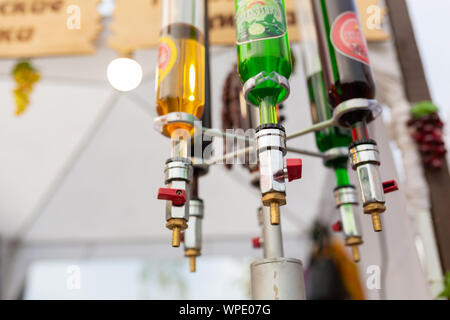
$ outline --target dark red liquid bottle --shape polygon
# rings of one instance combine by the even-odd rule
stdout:
[[[368,56],[366,39],[363,32],[354,0],[311,0],[312,4],[319,43],[320,58],[322,63],[325,85],[327,89],[329,102],[333,109],[343,102],[353,99],[360,98],[373,100],[375,96],[375,86]],[[364,121],[370,115],[370,111],[360,111],[349,113],[344,120],[351,126],[358,122]]]

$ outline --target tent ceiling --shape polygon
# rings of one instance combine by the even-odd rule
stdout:
[[[44,58],[33,61],[42,73],[42,81],[36,86],[29,109],[21,118],[13,116],[12,79],[7,75],[15,62],[8,60],[0,61],[0,88],[3,104],[0,113],[0,195],[0,231],[2,236],[21,238],[28,241],[109,241],[157,239],[170,236],[164,226],[164,203],[156,200],[156,190],[163,184],[163,165],[169,154],[168,140],[153,130],[154,104],[154,68],[156,61],[156,50],[137,51],[136,58],[143,67],[145,76],[142,85],[132,93],[122,94],[114,92],[106,81],[105,72],[107,65],[116,55],[111,50],[101,47],[95,56]],[[252,236],[257,232],[256,209],[259,204],[258,191],[249,188],[248,175],[241,167],[228,173],[221,165],[213,166],[210,175],[201,179],[200,192],[206,203],[205,237]],[[297,234],[308,226],[317,210],[325,174],[319,159],[304,158],[304,177],[302,181],[291,183],[289,187],[289,205],[283,209],[284,218],[294,223],[284,227],[285,234]],[[286,105],[287,127],[290,131],[307,126],[310,122],[302,73],[299,63],[297,73],[292,80],[292,95]],[[223,82],[235,59],[235,51],[231,48],[214,48],[212,58],[214,125],[220,126],[221,93]],[[314,150],[313,136],[297,140],[295,145]]]

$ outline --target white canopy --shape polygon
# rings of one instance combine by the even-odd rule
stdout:
[[[144,80],[139,88],[129,93],[118,93],[111,88],[106,79],[106,67],[117,55],[105,46],[106,30],[98,41],[98,52],[93,56],[40,58],[32,61],[43,76],[31,96],[31,105],[23,116],[15,117],[12,90],[14,84],[10,73],[16,61],[0,60],[0,235],[3,245],[3,295],[8,298],[17,296],[28,264],[36,259],[51,258],[83,258],[137,256],[151,256],[155,259],[181,255],[169,247],[170,233],[164,226],[164,203],[156,199],[157,189],[163,186],[163,165],[169,154],[169,140],[153,130],[153,119],[156,115],[155,106],[154,73],[156,50],[137,51],[135,58],[144,68]],[[214,165],[207,176],[200,179],[200,196],[205,200],[204,239],[204,255],[260,256],[259,252],[251,251],[250,238],[260,235],[255,212],[260,203],[259,191],[249,186],[249,174],[239,166],[228,172],[222,165]],[[325,169],[319,159],[303,156],[303,179],[288,185],[288,205],[281,210],[286,255],[307,261],[309,246],[308,232],[317,216],[328,216],[330,221],[335,218],[332,195],[335,181],[331,173]],[[407,216],[405,194],[401,191],[388,197],[389,211],[384,215],[389,263],[386,276],[389,280],[386,288],[387,298],[430,298],[426,280],[417,256],[414,226]],[[285,105],[286,127],[288,132],[299,130],[311,124],[306,88],[301,63],[297,63],[297,69],[291,80],[291,95]],[[220,128],[221,94],[226,75],[232,69],[236,56],[234,48],[213,48],[211,61],[213,126]],[[361,215],[366,244],[362,248],[361,276],[365,276],[366,266],[382,264],[380,237],[372,232],[369,217]],[[393,157],[389,148],[389,137],[380,119],[375,133],[382,146],[382,175],[385,180],[397,177]],[[293,141],[291,147],[316,150],[313,134]],[[293,45],[294,52],[300,62],[300,47]],[[378,292],[367,291],[369,298],[379,298]]]

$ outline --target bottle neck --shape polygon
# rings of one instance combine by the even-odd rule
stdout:
[[[339,165],[341,166],[335,166],[335,172],[337,184],[338,187],[343,186],[350,185],[349,175],[348,174],[346,166]]]
[[[367,126],[366,121],[363,120],[355,123],[352,128],[352,135],[353,141],[366,140],[370,138]]]
[[[260,111],[260,124],[266,124],[270,123],[277,124],[278,122],[277,116],[276,105],[273,104],[272,99],[263,99],[261,102],[259,107]]]

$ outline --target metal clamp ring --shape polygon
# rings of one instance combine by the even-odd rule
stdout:
[[[348,147],[337,147],[330,149],[323,153],[325,157],[324,160],[326,163],[332,161],[340,159],[348,159],[349,154]]]
[[[288,79],[274,71],[269,74],[264,70],[255,76],[247,80],[244,84],[243,88],[245,100],[246,100],[248,104],[253,105],[250,101],[248,97],[251,91],[259,85],[264,82],[269,80],[281,86],[286,90],[286,94],[284,98],[280,103],[288,98],[290,91],[290,87]]]
[[[170,136],[167,130],[167,126],[171,124],[181,123],[190,125],[194,128],[196,122],[200,120],[193,115],[188,113],[182,112],[172,112],[165,115],[158,117],[154,119],[154,126],[155,130],[161,133],[166,136],[170,137]]]
[[[362,111],[366,110],[371,112],[371,117],[366,122],[371,122],[381,114],[382,110],[380,104],[376,100],[372,100],[357,98],[358,99],[353,99],[343,102],[336,107],[333,113],[333,119],[336,124],[341,127],[347,129],[352,129],[345,124],[342,120],[345,115],[352,112],[358,111]]]

